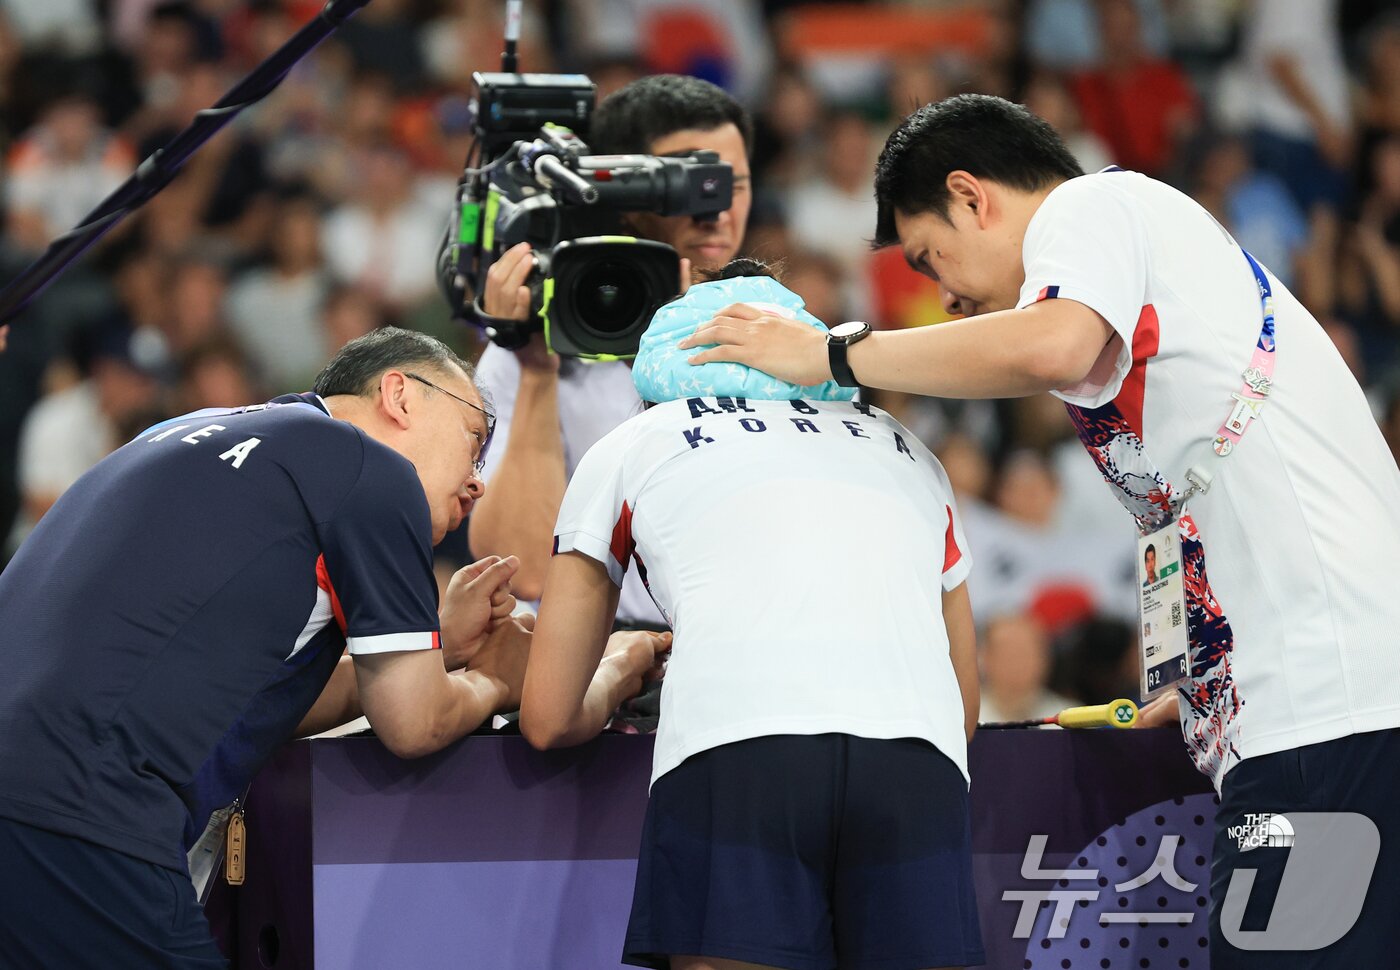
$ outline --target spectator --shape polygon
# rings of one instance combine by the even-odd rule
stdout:
[[[1136,698],[1141,696],[1140,677],[1136,653],[1135,624],[1122,620],[1095,618],[1071,629],[1057,644],[1057,653],[1062,662],[1057,662],[1051,684],[1063,684],[1062,692],[1086,704],[1100,704],[1119,698]]]
[[[1095,8],[1095,0],[1028,0],[1025,36],[1028,52],[1035,66],[1059,70],[1083,70],[1101,63],[1112,43],[1101,35],[1101,20]],[[1137,12],[1144,25],[1143,43],[1151,56],[1160,57],[1167,55],[1168,39],[1162,0],[1136,0]]]
[[[890,66],[886,89],[887,114],[894,119],[900,118],[916,109],[923,104],[942,99],[949,93],[949,84],[939,64],[927,54],[898,57]]]
[[[1025,49],[1024,26],[1020,3],[1015,0],[987,0],[981,6],[985,9],[988,29],[986,43],[979,56],[970,59],[962,65],[965,72],[957,89],[980,91],[1006,97],[1016,97],[1024,87],[1030,66]]]
[[[1293,285],[1308,250],[1309,232],[1307,218],[1278,176],[1255,169],[1244,141],[1240,137],[1219,133],[1202,135],[1202,155],[1192,174],[1192,194],[1243,246],[1273,270],[1286,285]]]
[[[271,98],[246,118],[247,126],[265,146],[267,176],[277,185],[309,185],[323,198],[341,199],[348,182],[341,129],[351,112],[346,100],[353,86],[349,79],[341,76],[342,69],[348,73],[348,64],[338,63],[334,47],[323,47],[300,64],[283,81],[275,98]],[[278,30],[279,24],[274,20],[266,23],[261,29],[271,32]],[[286,38],[284,34],[273,33],[279,43]]]
[[[97,104],[88,96],[77,93],[58,97],[44,111],[38,124],[24,135],[11,150],[7,159],[8,179],[4,190],[8,212],[7,234],[12,244],[30,253],[41,251],[56,237],[79,223],[101,200],[131,175],[136,157],[127,142],[101,125]]]
[[[101,36],[98,18],[92,0],[11,0],[4,5],[6,15],[23,46],[30,48],[43,48],[69,55],[91,53],[100,45]]]
[[[401,91],[413,90],[420,84],[424,69],[424,60],[419,38],[419,29],[412,19],[405,0],[378,1],[367,6],[336,31],[336,40],[348,50],[357,69],[381,73],[391,78],[396,88]]]
[[[195,253],[172,265],[168,272],[168,300],[162,330],[169,356],[176,359],[226,330],[227,325],[223,313],[227,283],[226,273],[220,264],[207,256]]]
[[[853,111],[841,110],[829,113],[821,126],[823,151],[821,171],[814,177],[796,186],[788,193],[786,202],[787,218],[795,243],[800,247],[827,254],[839,261],[852,285],[846,295],[846,303],[858,317],[868,315],[871,299],[864,289],[869,248],[865,233],[875,217],[875,201],[870,181],[875,149],[870,126],[863,116]]]
[[[162,191],[159,202],[168,209],[179,209],[182,218],[195,234],[219,237],[225,248],[235,254],[251,252],[263,233],[268,213],[262,148],[257,141],[245,135],[237,126],[230,126],[212,138],[186,163],[179,179]],[[216,63],[196,63],[178,75],[179,94],[140,145],[142,157],[147,157],[168,143],[202,111],[217,103],[232,85],[232,77]]]
[[[992,468],[985,449],[974,439],[966,435],[954,432],[943,437],[939,443],[937,455],[947,474],[951,485],[966,514],[968,506],[974,504],[985,509],[987,491],[991,482]]]
[[[773,79],[764,108],[754,118],[753,170],[767,193],[794,185],[812,173],[820,156],[822,141],[822,104],[820,94],[800,67],[790,66],[779,71]]]
[[[259,399],[262,395],[253,380],[247,356],[234,341],[226,337],[215,337],[189,351],[181,361],[179,388],[179,410],[187,413],[207,408],[229,408],[242,406],[242,402]]]
[[[127,121],[126,130],[135,139],[141,142],[157,126],[169,123],[169,113],[175,109],[181,94],[181,78],[197,61],[202,60],[200,23],[186,3],[178,2],[161,2],[153,7],[142,0],[127,0],[114,10],[118,38],[134,55],[134,81],[140,96],[140,109]]]
[[[326,300],[322,310],[321,323],[324,357],[328,359],[349,342],[387,324],[379,305],[368,293],[353,287],[341,287],[332,291]]]
[[[1361,203],[1357,219],[1347,227],[1337,268],[1338,310],[1341,316],[1351,322],[1362,345],[1361,354],[1374,374],[1381,374],[1397,362],[1396,332],[1400,325],[1400,133],[1379,141],[1370,156],[1370,191]]]
[[[434,293],[436,253],[443,227],[444,211],[426,205],[415,195],[413,174],[403,153],[387,143],[357,150],[352,158],[353,197],[328,215],[323,226],[322,245],[329,269],[337,281],[362,286],[392,309],[402,310]]]
[[[30,410],[21,430],[19,469],[23,514],[11,543],[16,545],[59,498],[85,472],[120,444],[119,430],[132,415],[147,414],[155,404],[158,385],[133,354],[131,332],[123,328],[113,328],[94,335],[81,334],[74,352],[83,379],[78,383],[45,396]]]
[[[1133,0],[1098,0],[1100,28],[1104,44],[1099,64],[1074,76],[1072,87],[1086,125],[1106,143],[1116,163],[1126,168],[1157,176],[1164,174],[1177,146],[1195,125],[1197,113],[1196,96],[1183,72],[1170,61],[1152,56],[1144,46],[1139,17]]]
[[[320,322],[322,307],[330,284],[320,254],[321,215],[316,202],[307,195],[284,199],[277,209],[267,241],[271,257],[268,264],[246,272],[230,288],[227,305],[229,323],[264,378],[278,391],[290,391],[301,386],[321,368],[328,356]],[[237,400],[250,400],[254,395],[244,395]]]
[[[1068,88],[1058,75],[1043,71],[1033,77],[1025,93],[1025,103],[1028,109],[1051,124],[1061,136],[1069,149],[1086,172],[1095,172],[1114,164],[1115,160],[1110,149],[1103,139],[1084,127],[1079,107]]]
[[[1364,85],[1359,93],[1357,113],[1366,132],[1400,133],[1400,15],[1392,13],[1382,18],[1366,30],[1365,43],[1365,68]]]
[[[639,59],[635,55],[620,54],[616,55],[600,57],[593,60],[586,73],[595,84],[597,100],[600,102],[612,94],[645,76],[647,72]]]
[[[964,510],[965,525],[981,565],[969,586],[975,616],[985,616],[1051,607],[1047,599],[1064,598],[1075,612],[1112,599],[1116,572],[1090,537],[1065,525],[1062,515],[1063,493],[1053,468],[1039,452],[1019,449],[1003,459],[992,488],[993,505]]]
[[[486,0],[448,0],[442,6],[442,13],[422,26],[418,33],[424,64],[429,75],[436,83],[450,89],[465,91],[470,87],[472,71],[500,71],[501,39],[504,33],[504,5]],[[531,71],[551,71],[547,24],[541,16],[538,3],[526,3],[522,20],[518,53],[521,64]],[[590,77],[600,85],[599,98],[606,96],[601,84],[608,79],[590,71]]]
[[[1241,66],[1246,87],[1238,94],[1244,103],[1235,110],[1251,129],[1256,165],[1280,177],[1310,218],[1318,207],[1337,212],[1346,201],[1345,170],[1350,161],[1353,142],[1348,80],[1338,29],[1339,0],[1257,0],[1245,25]]]
[[[1024,614],[1002,614],[985,623],[979,638],[979,662],[982,680],[980,720],[985,723],[1038,719],[1053,715],[1077,702],[1051,690],[1049,686],[1052,664],[1050,641],[1043,627],[1033,618]]]
[[[798,250],[791,253],[782,265],[784,285],[803,299],[808,312],[818,319],[832,325],[850,318],[845,308],[844,291],[845,270],[838,261],[823,253]]]
[[[1400,14],[1390,13],[1368,28],[1364,47],[1366,56],[1363,84],[1358,94],[1357,111],[1363,142],[1361,157],[1361,187],[1363,191],[1370,189],[1369,174],[1366,170],[1370,163],[1370,151],[1376,143],[1391,135],[1400,134]]]

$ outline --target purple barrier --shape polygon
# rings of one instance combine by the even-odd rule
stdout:
[[[629,908],[652,753],[651,737],[606,736],[575,750],[539,753],[517,737],[472,737],[424,760],[400,762],[371,737],[305,741],[285,746],[259,776],[248,801],[247,880],[241,889],[216,893],[208,908],[241,970],[377,970],[390,969],[590,970],[617,967]],[[1213,794],[1190,764],[1175,731],[985,732],[972,746],[975,869],[988,966],[1000,970],[1129,970],[1209,967],[1204,944]]]

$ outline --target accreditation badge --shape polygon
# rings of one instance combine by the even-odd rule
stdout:
[[[1188,675],[1189,630],[1186,621],[1180,535],[1178,521],[1174,519],[1165,526],[1138,539],[1139,616],[1141,689],[1143,701],[1153,698],[1174,686]]]

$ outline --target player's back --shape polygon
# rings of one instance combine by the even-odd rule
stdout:
[[[850,403],[698,398],[662,404],[623,425],[584,459],[560,515],[560,549],[587,549],[582,532],[605,533],[614,561],[632,556],[675,633],[657,747],[657,776],[696,750],[762,734],[841,732],[874,737],[926,737],[964,766],[961,700],[952,670],[941,608],[942,591],[961,582],[969,565],[946,477],[935,458],[905,429],[878,409]]]

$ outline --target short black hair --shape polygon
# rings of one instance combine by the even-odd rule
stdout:
[[[423,333],[391,326],[377,329],[347,343],[333,358],[315,379],[313,390],[322,397],[341,395],[365,396],[373,393],[377,387],[379,378],[387,369],[421,367],[446,375],[459,367],[475,385],[474,369],[438,339]]]
[[[766,277],[779,280],[779,272],[777,268],[762,260],[748,257],[740,257],[732,260],[721,268],[714,270],[698,269],[695,274],[700,281],[711,282],[740,278],[757,277]]]
[[[947,219],[950,194],[946,184],[948,174],[958,169],[1021,191],[1033,191],[1085,174],[1053,127],[1018,104],[990,95],[964,94],[926,105],[907,117],[889,137],[876,163],[875,192],[878,206],[875,248],[896,244],[895,211],[910,214],[935,212]]]
[[[1144,551],[1144,560],[1149,552],[1155,556],[1156,552],[1155,545],[1150,543],[1146,547]]]
[[[626,85],[603,100],[593,115],[587,141],[593,151],[602,154],[647,154],[655,141],[674,132],[693,129],[707,132],[732,122],[740,131],[747,153],[752,150],[753,128],[749,113],[723,89],[699,78],[672,74],[660,74],[643,77]]]

